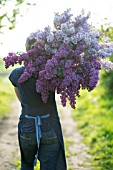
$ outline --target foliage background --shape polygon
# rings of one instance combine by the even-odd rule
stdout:
[[[78,128],[79,129],[83,136],[83,141],[89,146],[89,150],[88,152],[93,155],[93,160],[92,165],[94,165],[96,170],[112,170],[113,168],[113,122],[112,124],[113,116],[113,70],[108,73],[104,71],[101,71],[100,76],[100,80],[98,85],[93,91],[89,93],[85,91],[81,91],[81,96],[78,100],[76,109],[73,113],[73,117],[76,122],[77,120]],[[107,24],[107,28],[104,28],[104,26],[101,26],[101,31],[105,33],[105,35],[113,39],[113,27]],[[111,61],[113,61],[113,54],[110,58]]]
[[[5,27],[6,27],[10,30],[14,29],[16,25],[16,20],[18,16],[23,16],[21,9],[22,5],[26,6],[25,7],[25,10],[28,10],[30,5],[36,5],[34,0],[32,0],[32,2],[29,0],[11,0],[13,1],[9,0],[0,0],[0,11],[1,9],[0,16],[0,29],[1,29]],[[7,10],[7,8],[6,7],[10,4],[8,3],[12,4],[12,8],[11,8]],[[4,21],[5,19],[5,23]],[[1,32],[2,34],[2,31]]]

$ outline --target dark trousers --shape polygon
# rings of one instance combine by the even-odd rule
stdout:
[[[40,170],[56,170],[56,165],[58,156],[61,150],[61,146],[59,141],[53,128],[52,127],[47,131],[43,131],[42,129],[42,136],[40,146],[38,152],[39,155],[38,158],[40,162]],[[31,132],[27,133],[21,131],[21,133],[19,130],[19,140],[21,155],[21,170],[34,170],[34,166],[33,165],[36,153],[37,153],[37,148],[36,134],[35,132]],[[65,170],[64,168],[60,167],[60,170]]]

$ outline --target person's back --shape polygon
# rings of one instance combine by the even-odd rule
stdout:
[[[21,170],[33,170],[37,160],[38,158],[40,162],[40,170],[66,170],[66,165],[64,148],[63,141],[62,133],[60,124],[56,105],[55,98],[55,92],[50,92],[49,96],[48,101],[45,105],[45,102],[44,104],[41,98],[41,94],[36,92],[36,79],[38,78],[32,77],[28,80],[22,83],[18,83],[18,79],[19,79],[24,70],[24,67],[20,67],[13,70],[9,77],[10,81],[11,81],[15,89],[16,93],[19,98],[21,104],[22,110],[20,117],[18,128],[19,146],[20,146],[21,156]]]
[[[49,96],[48,101],[47,103],[43,103],[42,99],[41,98],[41,94],[36,92],[36,82],[37,78],[36,77],[32,77],[26,81],[22,83],[18,83],[18,79],[19,79],[24,70],[24,67],[20,67],[13,70],[13,71],[9,77],[10,80],[14,86],[18,88],[19,92],[19,95],[22,107],[22,115],[20,116],[24,116],[25,114],[36,115],[44,115],[46,113],[50,113],[52,110],[53,106],[55,106],[55,92],[50,92]],[[54,109],[56,109],[55,107]]]

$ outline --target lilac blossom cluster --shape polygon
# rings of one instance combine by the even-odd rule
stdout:
[[[76,102],[76,98],[79,94],[80,89],[86,89],[89,91],[93,90],[96,86],[98,82],[99,78],[99,72],[103,67],[107,71],[111,68],[113,71],[113,63],[105,59],[113,54],[113,43],[108,39],[103,40],[100,33],[94,29],[91,25],[88,24],[88,20],[91,14],[84,15],[84,11],[78,16],[74,18],[72,14],[70,14],[70,9],[68,9],[61,14],[56,13],[53,21],[54,27],[52,30],[49,26],[45,27],[43,31],[39,30],[30,34],[29,38],[37,40],[33,45],[34,48],[30,50],[25,53],[19,54],[11,53],[6,57],[4,58],[6,69],[11,65],[12,66],[17,63],[22,64],[24,61],[24,67],[25,67],[24,71],[19,80],[19,83],[21,83],[33,76],[37,77],[36,86],[36,91],[41,93],[43,102],[47,103],[49,95],[49,91],[57,91],[57,93],[61,95],[61,101],[63,106],[66,106],[67,99],[69,100],[72,108],[75,108]]]

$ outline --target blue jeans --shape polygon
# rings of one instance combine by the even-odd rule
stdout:
[[[45,129],[43,125],[42,128],[42,136],[39,149],[38,151],[39,155],[38,160],[39,158],[40,164],[40,170],[55,170],[57,159],[57,157],[59,153],[61,148],[60,143],[53,128],[49,126],[51,125],[49,123],[48,126],[46,122],[46,127]],[[21,170],[33,170],[34,168],[33,164],[34,162],[35,157],[38,147],[37,149],[36,133],[34,132],[28,132],[30,133],[23,131],[19,131],[19,141],[21,153]]]

